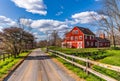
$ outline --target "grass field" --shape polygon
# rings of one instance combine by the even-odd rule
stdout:
[[[10,69],[18,62],[25,56],[30,52],[23,52],[25,53],[21,53],[18,57],[17,55],[17,58],[11,57],[12,58],[8,58],[4,61],[0,61],[0,78],[1,78],[6,74],[7,74]]]
[[[100,62],[101,62],[114,65],[119,66],[120,66],[120,50],[107,50],[106,53],[110,55],[112,55],[100,60]]]
[[[60,61],[65,67],[73,72],[81,78],[85,79],[87,81],[106,81],[96,76],[91,74],[87,75],[86,72],[79,68],[75,66],[74,66],[71,64],[60,58],[55,56],[51,53],[49,53],[50,55]]]
[[[59,48],[54,47],[50,47],[50,49],[59,51],[63,52],[67,54],[76,55],[74,56],[82,57],[84,58],[89,57],[89,59],[98,61],[104,63],[113,65],[120,66],[120,50],[104,49],[89,48],[83,49],[77,49],[63,48],[57,47]],[[114,78],[118,80],[119,81],[120,81],[120,73],[110,70],[97,66],[93,65],[92,68],[97,71],[104,74]],[[99,79],[99,78],[95,76],[90,74],[90,76],[86,76],[84,71],[82,70],[78,70],[80,71],[76,71],[80,77],[81,77],[87,80],[88,81],[101,81],[101,79]],[[75,71],[73,69],[77,67],[74,67],[67,63],[65,63],[61,61],[61,62],[65,64],[65,66],[69,68],[70,69],[69,67],[73,67],[72,68],[71,70]],[[76,62],[79,63],[81,64],[81,62]],[[85,63],[82,63],[83,66]],[[87,78],[88,77],[90,78]]]

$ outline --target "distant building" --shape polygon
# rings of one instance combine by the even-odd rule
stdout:
[[[77,26],[75,27],[69,32],[65,34],[65,37],[63,42],[62,43],[62,47],[73,48],[87,48],[102,47],[110,47],[110,41],[105,38],[105,34],[100,34],[100,36],[99,37],[95,37],[95,35],[92,31],[87,28],[79,27]]]

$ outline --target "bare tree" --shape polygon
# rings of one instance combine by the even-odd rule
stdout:
[[[103,6],[102,10],[99,11],[99,14],[101,14],[100,19],[102,19],[98,21],[96,16],[95,16],[91,14],[92,18],[93,16],[93,19],[97,21],[97,23],[95,23],[101,27],[98,29],[105,31],[110,38],[111,40],[112,38],[111,43],[115,48],[116,46],[116,36],[117,38],[120,34],[120,5],[119,7],[120,3],[120,0],[105,0],[103,1],[104,7]]]
[[[54,30],[51,34],[50,43],[51,41],[52,46],[60,46],[61,44],[61,39],[58,34],[58,32]]]
[[[13,57],[15,57],[25,49],[25,45],[29,43],[29,41],[34,41],[34,36],[31,34],[25,31],[21,28],[15,27],[9,27],[11,28],[6,28],[2,30],[4,31],[0,32],[0,39],[1,37],[3,44],[4,42],[4,47],[5,51],[9,52],[15,56]]]

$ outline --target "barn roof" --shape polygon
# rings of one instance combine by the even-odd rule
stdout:
[[[87,28],[82,27],[78,27],[77,25],[77,29],[78,28],[85,34],[91,35],[95,35],[92,31]]]
[[[98,41],[103,42],[110,42],[108,39],[104,38],[105,39],[98,37],[94,38]]]

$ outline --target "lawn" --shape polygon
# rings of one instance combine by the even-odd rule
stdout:
[[[5,75],[6,75],[11,68],[22,59],[24,58],[22,57],[24,57],[31,51],[22,53],[18,56],[16,57],[18,58],[10,57],[12,58],[8,58],[4,61],[0,61],[0,79]]]
[[[111,54],[106,53],[106,49],[101,48],[97,49],[99,48],[89,48],[77,49],[67,48],[53,47],[54,46],[48,48],[50,49],[63,52],[63,53],[73,55],[80,57],[86,58],[86,57],[92,60],[97,60],[102,59],[108,56],[111,56]]]
[[[54,47],[50,47],[50,49],[60,51],[64,53],[74,55],[79,57],[83,57],[84,58],[89,57],[89,59],[98,61],[104,63],[113,65],[120,66],[120,50],[104,49],[91,48],[81,49],[77,49],[63,48],[57,47],[59,48]],[[93,65],[92,68],[97,71],[101,73],[109,76],[114,78],[119,81],[120,81],[120,73],[110,70],[97,66]],[[93,80],[94,81],[93,79],[94,78],[95,80],[96,81],[100,81],[101,80],[97,77],[95,77],[96,76],[90,74],[89,78],[86,77],[89,77],[85,75],[84,77],[84,71],[80,70],[78,71],[77,72],[78,76],[80,76],[82,78],[86,79],[88,81],[90,80],[91,81]],[[69,68],[70,67],[71,67],[73,68],[69,70],[74,70],[74,68],[77,68],[72,66],[67,63],[65,63],[65,66]],[[82,64],[81,63],[77,61],[75,62]],[[83,66],[85,64],[83,63],[82,63]]]
[[[120,50],[107,50],[106,53],[112,55],[100,60],[100,62],[101,62],[113,65],[120,66]]]
[[[64,66],[68,69],[72,71],[81,78],[85,79],[87,81],[106,81],[92,74],[87,75],[85,71],[82,70],[84,69],[80,69],[80,68],[73,65],[60,58],[55,56],[51,53],[49,53],[50,55],[51,56],[55,58],[61,62],[61,64],[62,62]]]

